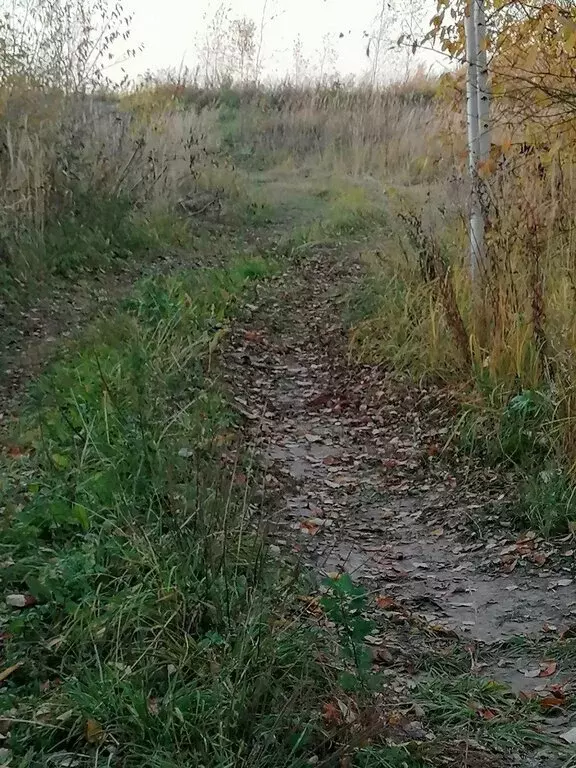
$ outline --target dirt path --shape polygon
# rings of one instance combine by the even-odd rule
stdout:
[[[278,545],[291,548],[319,572],[347,571],[371,587],[383,604],[392,601],[433,627],[454,630],[462,637],[495,647],[518,638],[542,638],[576,623],[576,596],[568,570],[574,542],[562,540],[555,548],[530,533],[523,537],[494,525],[499,534],[490,536],[490,519],[496,520],[506,502],[506,477],[477,466],[452,452],[442,452],[451,428],[454,406],[446,392],[403,384],[385,370],[358,366],[348,360],[346,335],[341,322],[343,296],[362,269],[353,256],[339,257],[323,251],[281,276],[235,332],[229,359],[230,379],[242,411],[251,415],[250,429],[267,466],[269,485],[282,488],[272,529]],[[548,681],[538,677],[539,664],[547,664],[531,651],[483,669],[521,690],[572,680],[574,674],[560,663]]]

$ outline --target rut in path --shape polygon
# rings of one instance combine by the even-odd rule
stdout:
[[[449,395],[441,390],[404,384],[384,369],[357,365],[349,360],[347,337],[341,318],[343,297],[362,269],[354,258],[321,252],[277,278],[235,330],[228,357],[229,379],[242,412],[249,413],[251,434],[266,465],[270,488],[281,488],[271,529],[279,546],[298,552],[304,562],[320,572],[347,571],[379,595],[390,596],[431,624],[454,630],[462,637],[493,643],[517,636],[538,635],[546,624],[562,626],[575,622],[576,604],[566,573],[541,565],[546,544],[530,535],[523,547],[516,544],[517,534],[503,532],[491,537],[477,521],[496,520],[505,502],[505,477],[443,449],[453,424],[454,405]],[[498,677],[525,691],[533,683],[515,663],[498,670]],[[515,549],[528,555],[510,558],[506,551]],[[561,668],[555,680],[562,680]]]

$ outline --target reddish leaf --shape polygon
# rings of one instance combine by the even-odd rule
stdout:
[[[552,709],[556,708],[561,707],[565,704],[565,699],[554,696],[549,696],[542,698],[539,702],[540,706],[544,709]]]
[[[261,331],[249,330],[244,331],[244,337],[246,341],[253,342],[261,342],[263,338],[263,334]]]
[[[487,720],[491,720],[498,716],[499,712],[486,708],[479,708],[478,713],[483,719]]]
[[[323,705],[322,716],[325,726],[330,727],[341,725],[343,724],[342,714],[340,708],[332,702],[328,702]]]
[[[553,661],[548,661],[550,662],[546,662],[546,666],[541,669],[539,673],[538,677],[550,677],[556,673],[558,667],[557,662]]]
[[[311,536],[315,535],[319,530],[319,526],[312,523],[308,521],[303,521],[300,526],[303,531],[307,532]]]
[[[10,445],[7,449],[7,453],[9,457],[16,458],[26,457],[30,454],[26,451],[20,446],[16,445]]]
[[[390,609],[396,605],[395,601],[392,597],[386,596],[378,596],[376,599],[376,603],[379,608],[384,609]]]

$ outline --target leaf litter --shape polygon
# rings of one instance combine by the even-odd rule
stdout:
[[[490,663],[478,661],[519,638],[537,638],[551,631],[558,640],[576,624],[576,601],[569,576],[558,578],[565,566],[556,564],[554,545],[529,532],[515,538],[504,524],[489,529],[478,522],[498,522],[508,503],[506,488],[509,478],[445,447],[457,407],[452,394],[439,388],[412,385],[383,367],[356,364],[348,354],[346,329],[334,321],[338,286],[355,279],[360,269],[354,261],[338,260],[321,252],[311,257],[305,268],[274,277],[250,312],[250,327],[232,329],[227,348],[224,374],[247,419],[246,428],[265,468],[270,492],[265,512],[275,551],[292,555],[319,574],[349,573],[369,588],[387,642],[376,642],[372,661],[383,669],[396,665],[395,685],[402,697],[412,686],[415,660],[424,658],[432,649],[449,662],[457,647],[470,642],[470,671],[507,683],[515,696],[536,696],[543,714],[540,728],[559,735],[560,720],[551,726],[546,715],[563,709],[570,701],[570,682],[561,680],[562,666],[553,659],[529,657],[522,666],[513,656]],[[334,721],[343,715],[336,702],[327,702],[323,717]],[[477,711],[484,721],[499,719],[498,711],[488,706]],[[301,597],[316,620],[320,611],[315,597]],[[542,766],[558,764],[544,752]],[[493,765],[490,754],[477,765]]]

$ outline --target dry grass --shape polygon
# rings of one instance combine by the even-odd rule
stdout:
[[[242,100],[230,110],[230,131],[232,138],[260,163],[275,164],[282,161],[357,176],[375,176],[381,180],[389,179],[391,175],[406,182],[432,179],[451,164],[441,140],[441,117],[433,101],[434,84],[428,83],[417,91],[398,90],[382,91],[354,88],[284,90],[269,94],[264,102],[261,97]],[[423,138],[427,141],[426,152],[421,151]]]
[[[200,113],[165,110],[144,121],[131,113],[119,109],[115,103],[89,99],[78,103],[66,102],[52,105],[41,118],[30,119],[26,116],[17,122],[3,120],[0,126],[5,151],[0,161],[0,206],[5,216],[15,216],[41,230],[54,209],[66,204],[66,197],[75,185],[103,196],[127,196],[136,203],[169,206],[193,190],[205,167],[209,165],[209,156],[219,150],[214,130],[217,114],[207,111]]]

